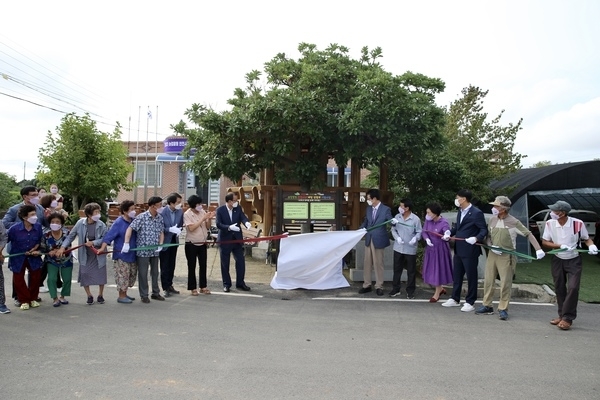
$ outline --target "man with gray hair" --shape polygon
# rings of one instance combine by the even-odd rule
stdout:
[[[494,314],[492,304],[496,276],[500,276],[500,300],[498,306],[499,320],[508,320],[507,310],[510,301],[513,277],[516,267],[517,258],[513,255],[504,253],[500,250],[492,250],[488,254],[485,270],[483,305],[474,312],[478,314]],[[491,203],[493,216],[488,223],[488,235],[485,243],[491,247],[514,251],[516,247],[516,235],[527,237],[532,246],[536,249],[536,255],[538,260],[546,256],[533,234],[516,218],[508,213],[512,203],[507,196],[499,196]]]

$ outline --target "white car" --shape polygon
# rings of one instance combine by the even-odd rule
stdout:
[[[596,212],[585,210],[574,210],[569,211],[569,216],[583,221],[588,232],[591,238],[595,236],[595,224],[600,218]],[[546,222],[550,217],[550,209],[543,209],[529,218],[529,228],[534,234],[538,238],[543,235]]]

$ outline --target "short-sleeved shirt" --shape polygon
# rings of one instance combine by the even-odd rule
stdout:
[[[204,223],[203,223],[193,231],[187,229],[186,234],[186,242],[190,242],[195,243],[205,242],[207,238],[208,231]],[[198,212],[194,212],[191,208],[185,212],[183,216],[184,224],[186,227],[192,224],[200,222],[206,213],[203,209]],[[203,245],[203,243],[197,245]]]
[[[564,244],[570,247],[576,246],[580,240],[589,240],[589,235],[583,221],[576,218],[568,217],[566,222],[562,227],[557,220],[547,220],[542,238],[547,241],[551,241],[556,244],[562,245]],[[562,251],[555,254],[558,258],[566,260],[576,258],[579,254],[576,250],[570,251]]]
[[[149,211],[140,214],[131,222],[130,227],[137,232],[136,247],[155,246],[159,245],[160,236],[163,232],[164,224],[162,215],[158,214],[153,218]],[[149,250],[142,250],[135,253],[139,257],[151,257],[158,256],[154,248]]]

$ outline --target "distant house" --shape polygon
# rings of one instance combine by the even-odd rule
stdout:
[[[114,200],[119,203],[127,199],[132,200],[137,204],[145,203],[152,196],[166,197],[170,193],[177,192],[186,198],[193,194],[199,194],[205,204],[221,203],[225,196],[227,188],[235,184],[225,177],[218,180],[211,180],[207,182],[199,182],[197,176],[192,172],[185,170],[187,159],[180,155],[165,152],[165,141],[123,141],[124,146],[128,149],[128,160],[134,167],[134,172],[130,175],[128,182],[138,182],[137,188],[132,191],[120,190]]]

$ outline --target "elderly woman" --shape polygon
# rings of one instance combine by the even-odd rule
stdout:
[[[46,255],[45,262],[48,272],[48,288],[50,296],[53,300],[53,306],[58,307],[69,303],[64,296],[70,296],[73,267],[72,256],[70,252],[61,257],[57,257],[57,253],[66,239],[69,232],[64,226],[65,218],[61,213],[55,212],[47,218],[50,228],[44,231],[44,247],[48,254]],[[61,286],[57,285],[61,278],[65,282]],[[62,288],[58,297],[58,288]]]
[[[123,246],[126,232],[131,222],[136,216],[136,211],[134,202],[130,200],[124,200],[120,206],[120,211],[121,215],[115,220],[110,229],[103,239],[100,252],[105,252],[108,245],[113,243],[114,251],[112,257],[114,265],[114,275],[119,295],[117,301],[118,303],[127,304],[131,304],[135,298],[128,295],[127,290],[135,284],[138,269],[136,262],[136,252],[131,252],[121,253]],[[135,243],[136,240],[136,232],[133,230],[131,238]]]
[[[56,199],[55,195],[51,194],[46,194],[40,198],[40,205],[44,208],[46,216],[48,216],[53,213],[58,213],[62,214],[65,218],[68,217],[68,213],[64,210],[58,207],[58,202]]]
[[[77,222],[61,246],[61,250],[56,255],[61,258],[64,249],[68,248],[77,236],[79,243],[85,245],[78,249],[79,270],[78,281],[85,291],[87,295],[87,304],[90,305],[94,304],[94,298],[90,290],[90,285],[98,285],[99,289],[97,299],[98,304],[104,304],[105,301],[103,295],[104,286],[107,282],[106,259],[106,254],[99,254],[93,249],[98,248],[102,245],[102,241],[107,229],[106,225],[100,220],[101,214],[101,209],[98,203],[89,203],[84,208],[85,217],[77,221]]]
[[[57,202],[57,204],[55,208],[58,210],[63,210],[63,206],[64,200],[63,196],[58,193],[59,192],[58,188],[56,184],[52,184],[51,186],[50,184],[50,192],[55,198]]]
[[[38,222],[38,218],[36,214],[36,208],[32,205],[24,205],[20,207],[17,215],[20,220],[9,229],[7,233],[7,243],[11,243],[9,254],[11,256],[9,260],[9,268],[13,273],[13,285],[22,310],[38,307],[39,284],[42,264],[41,254],[43,237],[42,225]],[[29,272],[29,287],[25,282],[24,277],[27,269]]]
[[[426,242],[422,272],[422,277],[424,282],[435,287],[435,292],[429,301],[433,303],[438,301],[441,294],[445,294],[446,292],[442,285],[453,283],[452,259],[449,244],[441,238],[444,232],[450,229],[448,221],[441,216],[441,206],[437,203],[432,203],[427,205],[426,214],[426,219],[422,233],[422,237]]]
[[[207,213],[202,209],[202,199],[196,195],[192,195],[187,200],[189,207],[183,216],[184,225],[186,229],[185,253],[188,266],[188,290],[191,290],[191,296],[197,296],[201,293],[206,295],[211,293],[207,286],[207,249],[206,242],[211,225],[211,220],[214,216],[215,212]],[[199,268],[199,292],[195,273],[196,265],[196,260],[198,260]]]

